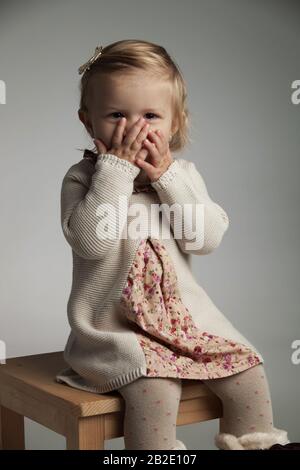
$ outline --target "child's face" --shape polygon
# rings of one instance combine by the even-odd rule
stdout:
[[[172,92],[170,83],[165,80],[150,77],[142,71],[132,73],[123,73],[119,76],[115,74],[109,77],[103,75],[99,75],[92,78],[93,81],[90,85],[88,100],[88,115],[78,115],[92,137],[101,139],[108,150],[111,146],[111,138],[118,122],[124,115],[126,118],[126,124],[124,135],[140,117],[144,117],[146,121],[150,124],[149,130],[161,130],[167,142],[176,129],[172,129]]]

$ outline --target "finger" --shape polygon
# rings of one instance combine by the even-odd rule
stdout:
[[[158,129],[156,129],[155,132],[156,136],[157,134],[158,139],[162,141],[163,143],[164,139],[165,141],[163,133]]]
[[[131,128],[124,139],[124,144],[130,146],[135,140],[141,129],[145,124],[145,120],[142,118],[140,118]]]
[[[138,134],[136,138],[136,142],[139,144],[143,143],[143,142],[147,136],[147,135],[149,131],[149,123],[145,123],[143,127],[141,128],[139,133]]]
[[[144,160],[140,158],[139,157],[136,161],[136,162],[138,165],[140,167],[145,170],[145,171],[151,180],[151,178],[154,179],[155,177],[155,167],[149,163]]]
[[[148,134],[148,141],[150,137],[150,143],[152,150],[152,155],[154,162],[158,162],[161,160],[161,156],[164,153],[163,144],[160,138],[154,133],[156,132],[152,132]],[[149,148],[149,144],[148,146],[146,142],[146,148]]]
[[[137,153],[136,157],[136,161],[138,158],[142,158],[140,159],[145,160],[149,154],[148,150],[144,149],[142,149]]]
[[[161,153],[164,153],[169,146],[169,142],[165,137],[162,131],[158,129],[156,131],[156,136],[157,134],[158,138],[161,142]]]
[[[162,141],[161,137],[157,134],[157,131],[150,131],[148,134],[149,137],[151,142],[154,142],[159,151],[161,151]]]
[[[146,138],[143,145],[149,152],[151,157],[153,158],[154,162],[159,162],[160,158],[160,153],[159,153],[155,143],[153,142],[149,142],[151,141],[147,139]]]
[[[115,128],[114,132],[112,136],[112,147],[118,146],[122,143],[124,130],[126,125],[126,118],[124,117],[122,117],[120,121],[117,124]]]
[[[97,148],[99,154],[104,153],[108,152],[107,151],[107,150],[105,146],[101,141],[102,140],[97,139],[93,139],[93,141],[94,143]]]

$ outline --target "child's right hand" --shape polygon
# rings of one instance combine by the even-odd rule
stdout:
[[[103,142],[99,139],[94,138],[94,142],[98,150],[99,154],[104,153],[111,153],[122,159],[126,160],[134,164],[137,157],[145,159],[149,153],[147,149],[141,149],[144,141],[147,136],[149,129],[149,124],[143,119],[139,119],[131,128],[127,133],[125,137],[123,135],[126,123],[126,118],[123,117],[117,124],[111,139],[111,148],[107,149]]]

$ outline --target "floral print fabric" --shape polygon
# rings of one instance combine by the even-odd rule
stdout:
[[[181,300],[175,268],[163,244],[160,240],[151,237],[142,240],[137,251],[121,295],[121,307],[144,352],[147,365],[147,377],[172,377],[192,379],[211,379],[229,376],[255,366],[261,362],[260,358],[247,346],[199,329],[195,324],[191,315]]]

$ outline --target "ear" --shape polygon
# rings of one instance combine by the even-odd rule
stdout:
[[[173,122],[171,128],[171,132],[172,136],[174,136],[178,130],[179,128],[177,120]]]
[[[93,131],[91,123],[88,116],[87,112],[80,109],[78,111],[78,116],[80,120],[84,125],[87,131],[90,135],[92,138],[93,136]]]

